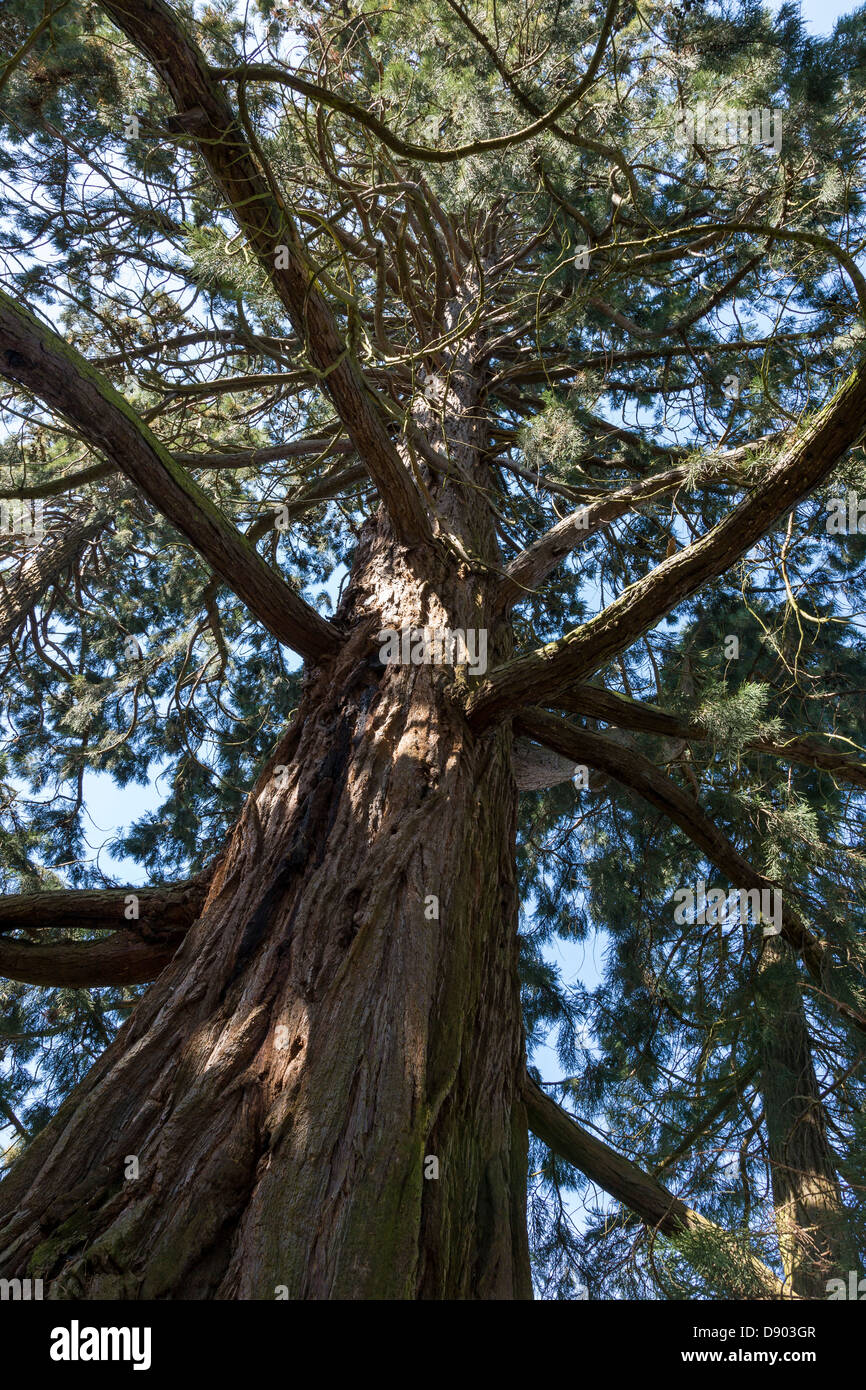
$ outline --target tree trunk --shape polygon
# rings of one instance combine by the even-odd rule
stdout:
[[[761,960],[758,1002],[764,997],[761,1082],[779,1249],[788,1287],[804,1298],[827,1299],[827,1281],[859,1266],[841,1194],[835,1161],[827,1135],[827,1120],[814,1068],[809,1035],[800,987],[789,947],[776,936],[766,938]]]
[[[424,574],[381,514],[364,531],[337,624],[348,636],[337,656],[308,672],[300,709],[248,800],[214,875],[201,917],[110,1048],[0,1187],[0,1272],[39,1272],[53,1298],[289,1298],[412,1299],[531,1298],[525,1205],[527,1121],[521,1090],[525,1053],[517,971],[516,800],[508,727],[475,738],[456,698],[462,673],[446,666],[380,664],[376,634],[382,627],[483,627],[498,574],[484,564],[456,563],[449,544],[426,553]],[[492,558],[492,530],[480,489],[444,482],[436,502],[453,540],[473,555]],[[454,462],[477,478],[476,421],[472,411],[448,422]],[[504,624],[489,659],[509,655]]]

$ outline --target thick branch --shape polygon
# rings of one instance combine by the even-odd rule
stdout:
[[[340,332],[330,308],[316,285],[316,268],[312,265],[280,195],[260,171],[218,81],[211,75],[204,57],[165,0],[102,0],[102,7],[126,36],[156,67],[176,106],[178,126],[194,137],[202,157],[287,312],[294,329],[374,481],[400,538],[409,546],[430,540],[432,532],[422,498],[389,436],[383,416]]]
[[[168,935],[157,941],[146,941],[133,931],[121,930],[104,939],[85,942],[64,940],[42,944],[0,938],[0,978],[41,986],[89,988],[117,985],[131,985],[151,982],[166,967],[184,938],[184,932]]]
[[[172,457],[123,398],[80,354],[28,311],[0,291],[0,374],[26,388],[73,424],[88,442],[105,454],[188,540],[271,633],[309,660],[317,661],[335,649],[340,640],[336,629],[307,604],[267,564]]]
[[[786,1296],[782,1283],[770,1269],[754,1256],[743,1255],[726,1232],[691,1209],[654,1179],[602,1141],[588,1133],[527,1076],[523,1092],[530,1130],[549,1148],[639,1217],[648,1226],[664,1235],[694,1263],[702,1242],[727,1246],[732,1256],[740,1255],[745,1261],[741,1273],[749,1291],[748,1296],[769,1299],[781,1299]]]
[[[683,741],[703,741],[713,736],[701,723],[687,723],[652,704],[633,700],[622,694],[592,685],[578,685],[557,696],[555,702],[557,708],[589,717],[626,729],[656,734]],[[744,751],[766,755],[828,772],[841,780],[860,787],[866,787],[866,764],[836,751],[814,737],[793,737],[782,742],[758,738],[745,743]]]
[[[185,931],[196,920],[204,903],[210,876],[210,872],[180,883],[160,886],[99,889],[64,889],[0,896],[0,933],[16,930],[125,930],[148,940]],[[137,900],[138,919],[130,920],[125,916],[131,895]]]
[[[630,586],[599,615],[549,645],[499,666],[473,692],[467,706],[471,724],[480,730],[530,701],[551,702],[571,685],[599,671],[707,581],[724,572],[756,544],[782,513],[794,506],[824,480],[847,449],[857,442],[866,429],[866,365],[861,364],[783,455],[753,492],[711,531]]]
[[[112,474],[116,471],[112,462],[101,461],[74,472],[64,474],[35,483],[23,483],[16,487],[0,490],[0,499],[34,499],[58,496],[75,490]]]

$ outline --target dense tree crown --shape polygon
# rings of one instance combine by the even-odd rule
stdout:
[[[552,1039],[560,1065],[520,1080],[530,1133],[527,1227],[536,1295],[549,1298],[827,1295],[862,1264],[864,1245],[864,816],[866,651],[860,618],[866,543],[866,363],[863,359],[866,6],[814,38],[789,2],[774,15],[753,0],[341,0],[194,3],[180,0],[7,0],[0,15],[0,244],[2,809],[0,855],[0,1120],[8,1185],[56,1111],[145,1000],[205,903],[252,788],[291,763],[284,740],[314,683],[351,649],[367,673],[424,665],[473,748],[508,746],[519,794],[516,842],[502,856],[481,834],[474,868],[489,901],[514,868],[520,893],[519,966],[527,1050]],[[152,785],[160,803],[104,846],[88,805],[91,773],[111,777],[123,825],[123,788]],[[562,975],[554,945],[593,945],[601,975]],[[333,848],[325,815],[302,844],[305,865]],[[437,923],[438,889],[421,882],[418,910]],[[420,608],[400,608],[416,579]],[[139,865],[136,889],[116,859]]]

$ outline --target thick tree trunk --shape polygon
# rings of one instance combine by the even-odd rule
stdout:
[[[382,516],[365,530],[337,622],[348,638],[336,657],[309,673],[297,715],[252,793],[214,876],[201,917],[125,1028],[0,1188],[0,1273],[39,1272],[52,1298],[275,1298],[426,1299],[531,1297],[525,1210],[527,1122],[521,1089],[525,1058],[517,973],[516,798],[508,728],[478,738],[469,731],[457,698],[460,675],[448,666],[380,664],[375,634],[383,627],[483,627],[496,577],[484,564],[457,563],[449,547],[427,552],[423,575]],[[442,485],[437,504],[454,541],[475,557],[491,556],[492,532],[477,489]],[[449,423],[454,460],[471,473],[478,462],[471,413]],[[507,657],[506,638],[494,641],[490,660]]]
[[[827,1119],[816,1076],[800,986],[788,946],[776,936],[764,941],[758,1000],[765,994],[767,1005],[763,1021],[761,1080],[773,1197],[780,1254],[788,1286],[803,1298],[827,1299],[827,1281],[859,1267],[841,1194],[835,1160],[827,1135]]]

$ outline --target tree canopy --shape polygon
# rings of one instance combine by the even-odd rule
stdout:
[[[522,1004],[530,1049],[554,1040],[557,1074],[534,1069],[529,1230],[538,1295],[572,1298],[575,1277],[596,1297],[707,1297],[741,1288],[743,1259],[784,1276],[816,1259],[815,1209],[843,1225],[853,1269],[864,1251],[864,814],[866,653],[860,608],[866,550],[865,6],[815,38],[790,2],[774,13],[751,0],[330,0],[197,4],[182,0],[6,0],[0,20],[1,369],[5,434],[0,445],[2,746],[0,750],[0,1093],[6,1165],[22,1152],[114,1035],[185,930],[247,794],[302,698],[303,667],[340,644],[339,594],[366,520],[382,505],[405,546],[433,546],[442,563],[495,578],[503,636],[485,673],[464,680],[467,720],[478,732],[510,718],[524,758],[558,753],[560,773],[519,782]],[[431,494],[430,479],[460,478],[462,429],[476,427],[502,563],[469,545]],[[606,1176],[589,1131],[701,1216],[674,1240]],[[88,815],[88,776],[98,771],[123,788],[152,785],[160,802],[103,847]],[[781,895],[780,917],[705,911],[701,887]],[[556,963],[556,943],[598,945],[600,975],[568,978]],[[797,1191],[790,1135],[808,1128],[818,1187]],[[147,933],[117,915],[131,892],[160,903],[160,932]],[[484,383],[476,422],[450,429],[471,375]],[[548,1109],[541,1090],[577,1117],[586,1152]],[[114,860],[135,860],[147,886],[129,886]],[[675,893],[692,887],[691,907],[677,918]]]

